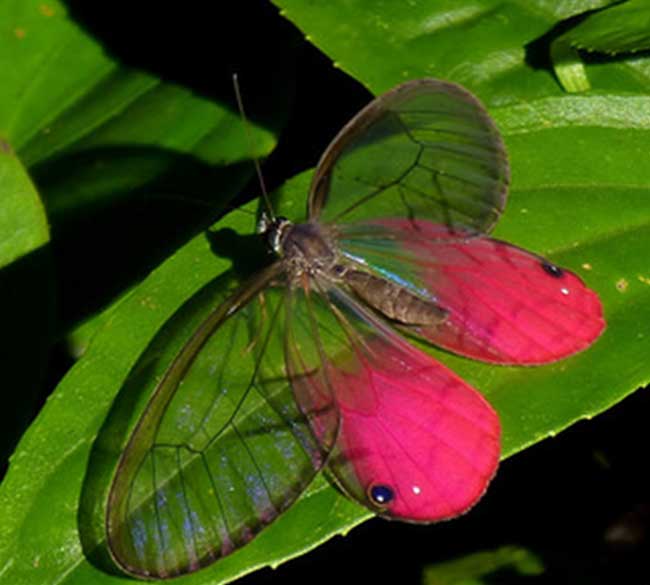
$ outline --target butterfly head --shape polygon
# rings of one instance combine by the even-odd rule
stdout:
[[[293,225],[291,221],[284,217],[271,217],[263,212],[258,223],[257,230],[265,239],[270,250],[276,254],[281,256],[283,252],[283,248],[282,244],[287,232],[289,228]]]

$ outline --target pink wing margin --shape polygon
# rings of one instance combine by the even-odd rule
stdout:
[[[371,344],[372,357],[359,360],[360,371],[341,375],[348,380],[336,386],[335,397],[339,408],[341,429],[330,466],[344,489],[358,498],[365,497],[386,516],[409,521],[430,522],[454,517],[466,511],[481,498],[497,469],[500,451],[500,427],[498,416],[482,395],[441,364],[414,348]]]
[[[311,387],[310,391],[324,383],[329,385],[339,413],[339,435],[327,465],[337,484],[350,496],[375,512],[386,517],[414,522],[433,522],[454,517],[466,511],[480,499],[497,469],[500,453],[500,426],[497,414],[481,394],[441,364],[392,334],[365,339],[352,354],[348,353],[325,364],[327,382],[320,373],[301,381]]]
[[[463,238],[445,226],[421,220],[386,219],[376,223],[391,230],[413,256],[422,281],[433,297],[436,304],[448,312],[447,320],[434,327],[412,327],[415,332],[435,344],[458,354],[483,361],[502,364],[531,365],[553,362],[586,349],[598,338],[605,328],[602,305],[597,294],[586,286],[578,276],[532,253],[498,240],[482,236]]]

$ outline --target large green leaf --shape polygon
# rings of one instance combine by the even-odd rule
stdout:
[[[644,193],[650,182],[640,162],[639,142],[648,141],[647,132],[637,131],[637,142],[620,140],[629,131],[615,128],[541,127],[535,118],[526,122],[518,108],[504,108],[495,112],[512,146],[516,188],[496,235],[541,252],[580,273],[602,295],[609,326],[603,338],[589,351],[559,363],[538,368],[496,368],[433,352],[488,395],[503,419],[505,454],[510,454],[583,418],[592,416],[617,401],[650,377],[641,357],[650,349],[642,324],[650,317],[650,279],[642,252],[650,243],[650,203]],[[54,571],[70,583],[111,579],[88,565],[78,541],[76,510],[88,451],[115,394],[148,341],[180,304],[229,264],[225,259],[215,257],[207,240],[200,236],[170,259],[118,307],[81,362],[74,368],[23,443],[20,458],[15,460],[3,494],[14,498],[14,516],[4,530],[13,536],[15,546],[22,548],[25,565],[11,567],[12,583],[44,582]],[[230,579],[263,564],[274,564],[310,548],[331,534],[345,532],[369,515],[320,481],[294,508],[249,545],[206,570],[186,578],[188,583],[214,583]],[[610,164],[609,174],[628,176],[624,186],[608,185],[598,160],[581,161],[594,179],[587,185],[575,166],[579,157],[571,152],[578,137],[587,153],[605,140],[617,139],[625,150]],[[279,211],[297,219],[303,210],[307,177],[302,176],[285,187]],[[70,543],[64,557],[59,549],[40,557],[44,580],[37,578],[29,561],[52,540]],[[251,232],[252,218],[235,214],[221,225]],[[37,510],[54,508],[61,514],[52,526]],[[40,470],[38,481],[25,482],[35,466]],[[58,446],[63,440],[71,447],[63,454]],[[624,209],[620,204],[622,196],[628,202]]]
[[[116,579],[89,565],[79,542],[77,510],[90,448],[116,393],[139,356],[163,323],[167,321],[183,302],[230,265],[226,259],[215,257],[209,238],[200,235],[178,252],[148,278],[146,282],[111,312],[104,327],[84,357],[65,379],[48,405],[23,439],[21,448],[12,459],[11,468],[0,493],[0,508],[6,521],[0,530],[0,549],[5,560],[2,576],[9,583],[45,583],[57,578],[69,583],[110,582]],[[296,535],[308,528],[312,540],[325,541],[344,519],[347,524],[358,512],[358,507],[330,489],[322,478],[282,521],[278,528],[273,527],[257,540],[255,548],[247,547],[218,565],[218,576],[229,578],[265,564],[274,558],[278,561],[295,553],[295,543],[281,538],[287,526]],[[253,223],[251,216],[235,212],[219,226],[250,233]],[[195,583],[214,582],[215,577],[203,572],[190,577]],[[311,540],[300,547],[305,550],[315,546]],[[329,509],[329,519],[323,519],[320,512]],[[42,515],[42,510],[54,510],[55,514]],[[33,469],[40,469],[40,475],[34,476]]]
[[[605,79],[607,91],[579,96],[564,95],[550,73],[526,68],[523,46],[550,28],[559,19],[606,2],[579,3],[527,2],[435,2],[419,4],[403,18],[381,12],[393,5],[334,2],[313,5],[294,1],[281,3],[305,31],[345,68],[376,89],[389,87],[406,76],[437,75],[463,82],[479,72],[472,85],[488,103],[507,141],[513,170],[512,195],[495,235],[541,253],[579,273],[602,296],[609,328],[592,349],[565,361],[537,368],[501,368],[480,364],[427,349],[484,392],[499,411],[504,427],[504,455],[509,455],[582,419],[596,415],[650,379],[649,353],[650,340],[643,325],[650,320],[650,275],[646,260],[650,242],[650,174],[645,159],[649,149],[648,98],[633,91],[647,82],[642,75],[632,84],[634,63],[606,64],[593,79]],[[176,253],[112,311],[84,358],[70,372],[19,446],[0,492],[2,565],[0,578],[11,584],[117,582],[123,579],[98,570],[90,562],[79,541],[79,523],[92,520],[77,515],[91,445],[132,366],[164,323],[205,284],[231,266],[229,256],[238,257],[237,236],[223,231],[220,236],[232,239],[226,255],[216,257],[208,239],[200,235]],[[277,521],[250,544],[210,568],[179,580],[184,583],[217,583],[233,579],[262,565],[273,565],[301,553],[334,534],[344,533],[369,514],[341,496],[321,478],[287,514]],[[294,220],[303,218],[308,177],[303,175],[285,186],[278,200],[278,210]],[[250,234],[254,225],[251,216],[234,213],[218,226]],[[560,14],[554,6],[573,6]],[[528,14],[525,7],[533,5],[538,9]]]
[[[475,91],[487,102],[530,98],[549,93],[560,93],[556,83],[543,69],[532,69],[527,63],[531,54],[529,45],[551,30],[557,22],[583,12],[612,4],[614,0],[585,0],[574,2],[559,2],[552,0],[478,0],[469,1],[447,0],[414,2],[407,5],[387,2],[379,4],[370,0],[343,1],[337,0],[313,4],[299,0],[273,0],[283,15],[295,24],[343,70],[358,78],[376,93],[384,91],[401,81],[428,76],[455,81]]]

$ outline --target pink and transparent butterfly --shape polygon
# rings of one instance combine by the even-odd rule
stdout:
[[[432,522],[462,514],[480,498],[497,469],[500,450],[499,418],[481,394],[436,360],[409,344],[401,334],[420,337],[452,352],[475,359],[502,364],[542,364],[563,358],[588,347],[605,328],[600,300],[577,276],[532,253],[487,237],[505,206],[509,175],[505,149],[495,125],[477,99],[457,85],[428,78],[404,83],[371,102],[341,130],[322,156],[312,181],[305,224],[267,216],[261,227],[277,259],[210,311],[156,378],[152,396],[129,437],[110,488],[106,520],[108,543],[113,560],[127,573],[146,578],[167,578],[196,570],[240,548],[291,505],[324,466],[341,491],[381,516],[417,522]]]

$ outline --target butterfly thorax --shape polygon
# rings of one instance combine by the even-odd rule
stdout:
[[[295,224],[284,218],[277,218],[270,223],[266,233],[267,239],[271,248],[281,259],[290,282],[296,282],[305,276],[312,277],[325,276],[334,272],[339,254],[333,238],[328,228],[313,222]]]

